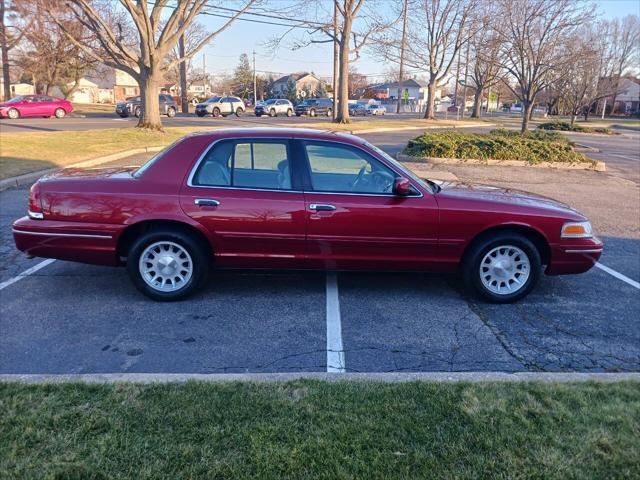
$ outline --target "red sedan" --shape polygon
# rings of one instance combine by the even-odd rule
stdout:
[[[22,96],[18,96],[0,104],[0,118],[5,118],[16,119],[22,117],[49,117],[54,116],[57,118],[62,118],[73,111],[73,106],[69,101],[62,99],[45,95],[26,95]]]
[[[582,273],[590,269],[601,255],[603,245],[584,216],[562,203],[535,195],[492,187],[450,183],[438,184],[418,178],[378,148],[355,136],[301,129],[229,129],[186,136],[138,168],[67,169],[40,179],[31,189],[28,215],[12,224],[16,246],[28,255],[107,265],[126,265],[134,285],[153,300],[183,299],[203,284],[211,267],[226,268],[362,269],[461,272],[468,285],[492,302],[510,302],[524,297],[537,283],[542,271],[549,275]]]

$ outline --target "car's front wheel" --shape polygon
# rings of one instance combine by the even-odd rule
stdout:
[[[235,114],[238,118],[239,117],[243,114],[243,109],[240,107],[238,107],[235,112]]]
[[[309,116],[311,117],[315,117],[316,115],[316,111],[313,109],[312,108],[309,112]]]
[[[541,256],[535,245],[526,237],[516,233],[503,233],[493,236],[488,236],[480,240],[471,246],[469,251],[465,256],[463,267],[463,273],[465,282],[485,299],[495,303],[510,303],[525,297],[535,286],[539,281],[541,269]]]
[[[220,109],[218,107],[214,107],[212,111],[212,116],[215,117],[219,117],[220,115]]]
[[[173,107],[169,107],[167,110],[167,116],[170,118],[172,118],[176,116],[176,109]]]
[[[276,110],[272,108],[272,109],[269,110],[269,116],[271,117],[275,117],[276,115]]]
[[[141,116],[141,109],[140,107],[136,107],[134,111],[134,116],[138,118]]]
[[[293,111],[292,109],[288,109],[286,113],[287,117],[291,117],[293,115]]]
[[[60,119],[66,116],[66,111],[62,108],[57,108],[54,113],[55,117],[59,119]]]
[[[8,110],[7,115],[10,119],[18,119],[20,116],[20,114],[18,110],[14,108],[12,108]]]
[[[145,295],[155,300],[162,301],[171,301],[183,299],[195,292],[203,283],[208,276],[210,259],[205,245],[195,237],[180,230],[166,229],[156,229],[139,236],[130,249],[127,258],[127,269],[130,277],[135,286]]]
[[[333,109],[329,108],[326,113],[327,117],[331,117],[332,115],[332,110]]]
[[[207,112],[203,111],[198,110],[197,112],[196,110],[196,115],[199,117],[204,117],[206,113]]]

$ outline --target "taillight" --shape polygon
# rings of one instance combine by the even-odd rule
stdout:
[[[38,183],[35,183],[30,190],[28,208],[28,216],[33,219],[43,219],[44,217],[42,204],[42,200],[40,190]]]

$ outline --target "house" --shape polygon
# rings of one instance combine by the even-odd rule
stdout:
[[[10,98],[2,100],[9,100],[9,99],[19,95],[27,95],[34,94],[35,90],[33,85],[26,83],[10,83],[10,89],[11,93]],[[4,90],[4,83],[2,78],[0,75],[0,98],[3,94]]]
[[[427,83],[421,80],[415,79],[407,79],[402,82],[403,96],[407,103],[421,110],[426,101],[427,95]],[[390,102],[397,101],[399,82],[386,83],[368,86],[364,95],[381,100],[386,100]],[[436,101],[441,97],[441,89],[436,89]]]
[[[629,115],[638,114],[640,111],[640,78],[629,76],[627,76],[620,79],[618,89],[618,94],[616,97],[616,103],[614,111]],[[612,102],[613,98],[609,98],[607,102]]]
[[[140,88],[137,81],[127,73],[117,69],[114,69],[113,98],[114,103],[120,102],[125,100],[128,98],[140,95]]]
[[[294,84],[296,92],[296,96],[301,96],[300,94],[304,91],[312,95],[315,95],[323,81],[314,74],[312,73],[303,72],[301,73],[296,73],[284,76],[276,80],[273,84],[272,91],[275,97],[286,97],[290,82]]]

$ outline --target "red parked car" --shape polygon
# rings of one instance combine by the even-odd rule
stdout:
[[[261,268],[356,269],[461,272],[466,282],[489,301],[508,302],[524,297],[538,281],[542,271],[549,275],[581,273],[590,269],[600,256],[604,245],[592,233],[591,225],[583,215],[563,204],[548,198],[501,188],[421,180],[375,146],[355,136],[304,129],[228,129],[185,136],[139,168],[66,169],[42,178],[31,189],[27,216],[12,224],[16,247],[28,255],[107,265],[125,265],[135,286],[154,300],[174,300],[184,298],[204,283],[210,268]]]
[[[26,95],[22,96],[18,96],[0,104],[0,118],[5,118],[16,119],[22,117],[49,117],[54,116],[57,118],[62,118],[73,111],[73,106],[69,101],[62,99],[45,95]]]

